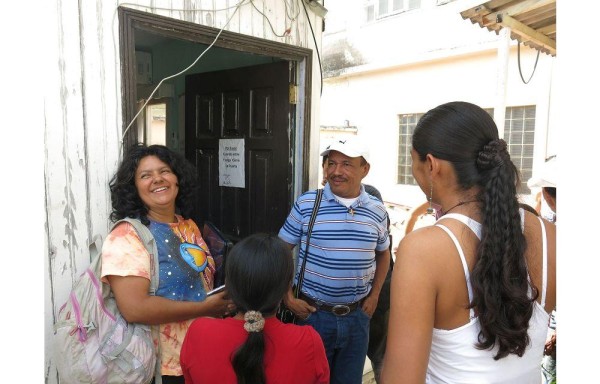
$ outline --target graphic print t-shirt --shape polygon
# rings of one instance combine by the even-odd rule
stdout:
[[[151,221],[149,228],[157,243],[159,266],[159,284],[157,295],[173,300],[184,301],[204,301],[207,291],[213,288],[215,265],[197,226],[191,219],[184,220],[181,216],[177,216],[178,223],[163,223]],[[103,244],[102,253],[102,281],[108,284],[107,275],[126,276],[138,276],[150,279],[154,270],[152,265],[153,261],[141,241],[134,228],[128,223],[121,223],[109,234]],[[160,325],[160,331],[162,358],[162,375],[182,375],[179,359],[182,341],[192,320]]]

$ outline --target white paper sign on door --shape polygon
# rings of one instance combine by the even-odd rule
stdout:
[[[219,186],[245,188],[245,162],[244,139],[219,139]]]

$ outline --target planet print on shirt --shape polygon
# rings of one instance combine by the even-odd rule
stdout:
[[[204,271],[204,270],[208,264],[208,257],[206,251],[201,247],[195,244],[185,243],[180,244],[180,251],[183,258],[189,266],[199,273]]]

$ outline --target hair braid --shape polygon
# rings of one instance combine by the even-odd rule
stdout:
[[[516,188],[519,183],[518,171],[510,158],[505,140],[499,139],[497,127],[490,115],[475,104],[457,101],[443,104],[427,112],[419,121],[414,131],[412,143],[422,162],[428,153],[450,162],[456,172],[458,187],[465,190],[477,185],[480,189],[478,200],[482,202],[482,239],[478,246],[473,269],[470,276],[474,299],[469,305],[478,313],[481,329],[476,346],[482,349],[498,347],[496,360],[511,354],[522,356],[529,342],[528,325],[533,312],[533,303],[539,294],[530,284],[524,255],[527,244],[522,232]],[[531,286],[533,295],[528,294]]]
[[[481,349],[491,348],[497,344],[499,349],[494,358],[497,360],[512,353],[522,357],[529,342],[529,337],[527,333],[529,320],[533,311],[532,301],[537,297],[537,291],[534,299],[529,298],[528,291],[527,267],[523,256],[526,246],[526,241],[522,232],[518,201],[516,197],[516,186],[518,182],[518,171],[510,159],[504,140],[492,140],[479,154],[477,164],[482,176],[480,183],[482,187],[482,238],[477,250],[478,258],[471,275],[474,298],[470,306],[477,309],[481,327],[477,347]]]

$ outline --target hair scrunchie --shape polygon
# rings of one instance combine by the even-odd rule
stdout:
[[[484,146],[482,150],[478,154],[476,163],[478,169],[483,170],[489,170],[504,165],[507,160],[510,160],[510,156],[507,150],[507,143],[502,139],[494,139]]]
[[[244,329],[248,332],[261,332],[264,327],[265,321],[260,311],[247,311],[244,316],[245,323],[244,324]]]

